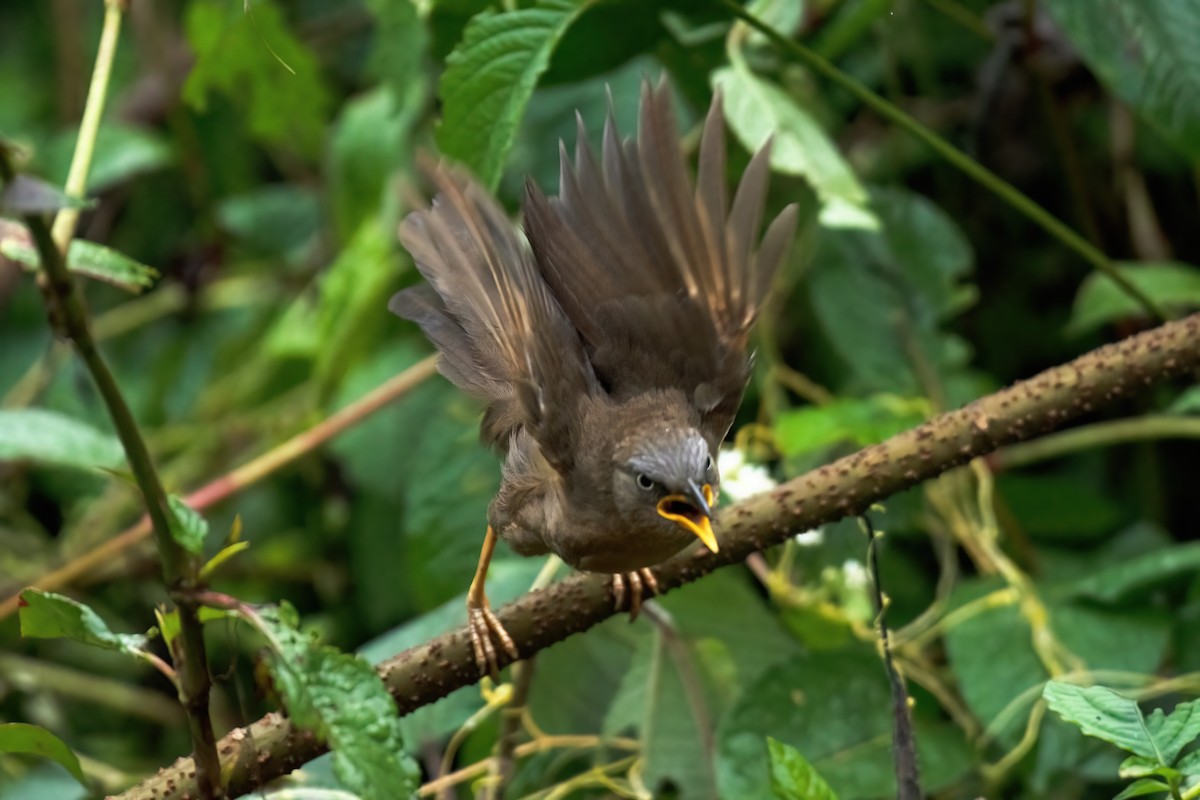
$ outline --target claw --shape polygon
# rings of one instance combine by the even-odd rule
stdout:
[[[639,615],[644,597],[651,597],[658,594],[659,588],[654,574],[646,567],[638,570],[626,573],[616,573],[612,575],[612,583],[616,611],[622,611],[628,607],[631,623]]]
[[[481,675],[497,676],[499,671],[496,644],[498,643],[512,660],[518,660],[519,656],[514,642],[490,607],[468,605],[468,624],[474,656]]]

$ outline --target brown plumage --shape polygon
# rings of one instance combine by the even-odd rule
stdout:
[[[636,612],[641,582],[653,579],[643,568],[658,564],[698,537],[715,550],[709,507],[718,486],[716,451],[732,422],[749,376],[748,335],[774,272],[795,234],[796,210],[790,205],[770,224],[758,247],[768,176],[768,143],[751,159],[730,207],[725,192],[725,146],[720,97],[715,97],[705,122],[694,189],[680,147],[666,82],[643,87],[638,138],[622,141],[609,114],[599,161],[590,150],[580,121],[574,163],[562,147],[559,195],[550,199],[528,182],[524,204],[525,240],[484,190],[461,171],[441,168],[433,175],[439,193],[431,209],[413,213],[401,224],[401,239],[430,285],[410,288],[393,297],[391,310],[418,323],[442,354],[440,369],[448,379],[486,403],[481,435],[504,455],[503,483],[488,512],[488,538],[468,601],[473,638],[481,667],[496,666],[492,636],[515,656],[515,647],[488,608],[481,586],[496,534],[525,556],[553,552],[576,568],[617,574],[618,603],[628,579]]]

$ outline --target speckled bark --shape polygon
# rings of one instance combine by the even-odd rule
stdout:
[[[1044,433],[1072,419],[1167,380],[1200,369],[1200,315],[1193,315],[1100,349],[898,435],[793,480],[768,493],[723,511],[716,524],[722,550],[716,555],[696,547],[654,569],[661,591],[667,591],[785,540],[791,534],[859,512],[876,502],[1000,447]],[[586,630],[615,612],[607,578],[579,573],[547,589],[527,595],[497,612],[525,657],[572,635]],[[326,749],[309,735],[296,731],[285,717],[272,713],[245,729],[235,729],[218,744],[231,796],[240,796],[297,767]],[[465,628],[405,651],[379,666],[403,714],[425,705],[479,679]],[[121,800],[180,800],[197,797],[193,762],[185,757],[120,796]]]

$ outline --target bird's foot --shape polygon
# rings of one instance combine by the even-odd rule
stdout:
[[[640,611],[644,597],[652,597],[658,594],[659,588],[654,574],[646,567],[638,570],[626,573],[616,573],[612,575],[612,583],[616,610],[620,611],[628,609],[631,622],[636,619]]]
[[[497,644],[514,660],[518,660],[518,653],[514,642],[484,597],[481,602],[468,600],[468,624],[474,656],[481,675],[497,676],[499,671],[497,660]]]

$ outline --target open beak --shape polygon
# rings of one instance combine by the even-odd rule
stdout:
[[[686,494],[672,494],[661,499],[657,505],[657,511],[661,516],[678,524],[700,539],[711,552],[718,552],[719,546],[711,525],[713,494],[710,484],[704,484],[702,487],[689,479]]]

